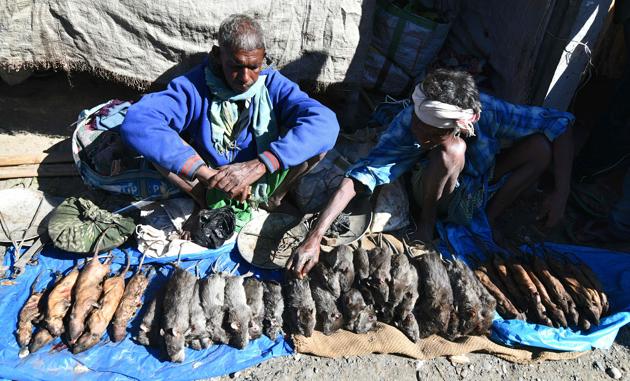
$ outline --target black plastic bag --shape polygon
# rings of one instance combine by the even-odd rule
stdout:
[[[221,246],[234,233],[236,218],[233,211],[229,206],[217,209],[204,209],[199,212],[192,230],[192,241],[197,244],[211,249],[215,249]]]

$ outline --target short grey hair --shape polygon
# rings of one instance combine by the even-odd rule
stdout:
[[[259,23],[252,18],[243,14],[234,14],[229,16],[220,24],[218,38],[220,48],[226,48],[232,51],[239,51],[237,50],[250,51],[260,49],[265,49],[265,44],[263,30]]]

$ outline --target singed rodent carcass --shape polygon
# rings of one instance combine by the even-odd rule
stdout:
[[[449,324],[453,303],[453,292],[450,283],[448,273],[440,255],[433,253],[429,253],[414,258],[411,262],[416,268],[418,272],[419,286],[419,296],[414,311],[420,330],[420,338],[429,337],[432,334],[446,334]]]
[[[316,308],[309,285],[309,278],[305,277],[304,279],[292,278],[288,280],[283,289],[285,300],[285,316],[284,320],[287,327],[287,332],[300,334],[307,337],[311,337],[316,324]]]
[[[73,345],[82,334],[85,328],[85,321],[92,310],[98,303],[102,293],[102,284],[110,269],[111,257],[104,263],[100,263],[96,250],[90,261],[85,264],[79,274],[72,291],[73,304],[71,308],[66,331],[69,345]]]
[[[103,282],[103,292],[98,306],[93,309],[86,322],[86,329],[73,346],[72,351],[75,354],[82,352],[92,347],[98,343],[105,332],[116,311],[123,296],[125,288],[125,277],[130,265],[130,258],[128,254],[126,267],[118,275],[110,277]]]

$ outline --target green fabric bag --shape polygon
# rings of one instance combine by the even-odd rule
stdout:
[[[53,211],[48,226],[48,233],[55,247],[65,251],[77,253],[90,253],[94,251],[106,251],[122,245],[135,231],[135,224],[132,218],[114,214],[100,208],[92,202],[83,198],[69,197]],[[93,247],[103,234],[99,248]]]

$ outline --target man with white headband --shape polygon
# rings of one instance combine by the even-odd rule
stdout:
[[[367,157],[353,165],[302,244],[293,253],[287,266],[298,276],[304,276],[319,260],[320,244],[324,234],[357,193],[373,191],[377,186],[393,182],[405,173],[409,174],[413,197],[421,210],[416,236],[427,243],[433,239],[435,223],[438,215],[448,221],[463,224],[469,224],[474,212],[483,206],[488,197],[488,184],[501,185],[487,203],[486,212],[496,240],[495,220],[523,191],[534,184],[542,173],[553,161],[554,187],[545,200],[541,213],[549,226],[555,225],[562,217],[568,196],[573,152],[570,126],[575,118],[569,113],[540,107],[514,105],[485,94],[480,95],[471,76],[463,72],[438,69],[428,74],[423,82],[414,89],[411,104],[398,113]]]

